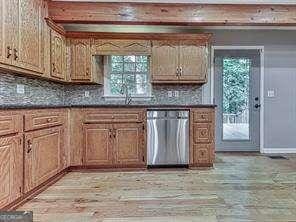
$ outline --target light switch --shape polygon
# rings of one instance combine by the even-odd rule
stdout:
[[[169,98],[173,97],[173,92],[172,91],[168,91],[168,96]]]
[[[267,93],[267,97],[271,98],[275,97],[275,91],[273,90],[268,90]]]
[[[90,92],[89,91],[85,91],[84,96],[86,97],[90,97]]]
[[[24,94],[25,92],[25,86],[22,84],[17,84],[16,86],[16,90],[17,94]]]

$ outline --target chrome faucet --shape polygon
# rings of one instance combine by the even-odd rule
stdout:
[[[130,95],[128,91],[128,87],[126,83],[124,83],[122,84],[121,93],[123,95],[125,95],[125,104],[127,105],[131,103],[132,101],[131,95]]]

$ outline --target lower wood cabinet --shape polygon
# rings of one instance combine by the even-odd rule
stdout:
[[[9,136],[0,138],[0,209],[5,206],[19,198],[22,194],[23,180],[23,149],[22,144],[23,144],[21,136]]]
[[[64,164],[63,163],[65,160],[63,153],[63,147],[64,131],[63,126],[58,126],[60,127],[51,128],[35,131],[29,133],[25,133],[24,166],[25,166],[24,191],[28,192],[49,179],[54,176],[62,170]]]
[[[118,166],[145,166],[145,147],[144,128],[142,123],[118,123],[116,124],[84,124],[84,137],[85,151],[83,159],[83,164],[97,166],[101,165]]]

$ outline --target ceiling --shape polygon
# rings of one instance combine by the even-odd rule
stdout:
[[[296,6],[296,0],[243,0],[245,1],[239,0],[52,0],[55,1],[61,1],[80,2],[129,2],[133,3],[137,2],[156,3],[199,3],[218,4],[295,4]]]

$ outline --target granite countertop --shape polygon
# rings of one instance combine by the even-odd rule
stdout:
[[[4,110],[5,109],[42,109],[63,108],[139,108],[156,109],[169,108],[176,109],[197,108],[213,108],[217,106],[213,104],[186,104],[182,105],[182,104],[178,105],[168,104],[132,104],[128,105],[122,104],[94,104],[64,105],[38,105],[26,104],[24,105],[0,105],[0,109]]]

